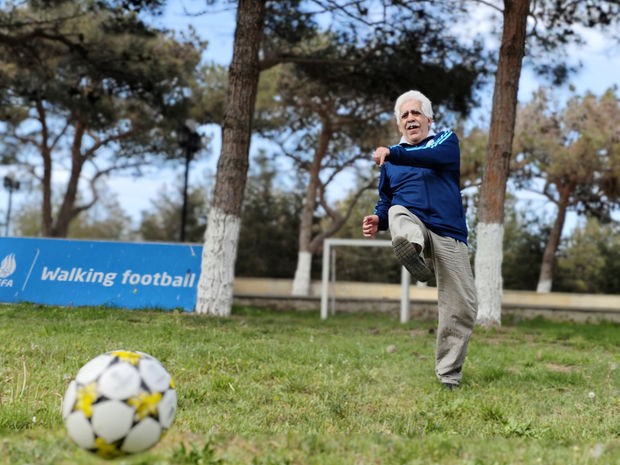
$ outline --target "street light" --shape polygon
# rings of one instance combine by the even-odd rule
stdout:
[[[13,192],[19,190],[20,186],[20,182],[9,175],[4,176],[4,186],[8,191],[8,204],[6,216],[5,227],[5,236],[8,236],[9,232],[10,218],[11,214],[12,202],[12,198]]]
[[[201,148],[201,137],[196,131],[197,127],[197,123],[189,118],[181,128],[179,132],[178,142],[184,153],[185,163],[183,199],[180,234],[180,242],[185,242],[185,230],[187,218],[187,195],[188,187],[189,165],[194,156]]]

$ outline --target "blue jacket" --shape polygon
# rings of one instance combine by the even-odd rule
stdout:
[[[460,190],[460,150],[457,136],[450,129],[431,136],[415,146],[403,143],[389,147],[390,153],[381,169],[379,184],[379,199],[374,212],[379,218],[379,230],[388,230],[388,211],[391,205],[401,205],[407,208],[415,215],[432,231],[439,235],[452,237],[467,244],[467,228]]]

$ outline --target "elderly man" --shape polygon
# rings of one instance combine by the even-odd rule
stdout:
[[[376,163],[381,166],[379,185],[379,198],[373,215],[364,217],[362,228],[365,237],[373,237],[378,230],[390,230],[394,254],[398,260],[417,281],[425,282],[433,277],[432,265],[438,288],[438,323],[435,372],[445,389],[454,389],[461,383],[463,366],[470,337],[475,323],[477,308],[476,295],[467,246],[467,226],[460,191],[460,150],[457,136],[449,130],[436,133],[432,130],[433,112],[430,100],[419,91],[408,91],[397,98],[394,109],[398,128],[402,136],[400,144],[389,147],[378,147],[373,156]],[[424,258],[425,254],[431,258],[428,265]]]

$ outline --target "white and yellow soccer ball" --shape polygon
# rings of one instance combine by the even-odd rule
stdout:
[[[171,426],[176,412],[177,398],[173,379],[160,362],[155,358],[145,353],[135,351],[118,350],[99,355],[84,365],[70,383],[65,394],[62,407],[62,413],[68,435],[79,447],[107,459],[142,452],[157,444],[166,430]]]

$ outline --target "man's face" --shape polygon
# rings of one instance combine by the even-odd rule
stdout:
[[[404,137],[407,143],[414,145],[418,144],[428,136],[432,119],[425,116],[422,112],[422,106],[421,102],[415,100],[411,100],[403,103],[400,108],[399,117],[398,128],[400,132]]]

